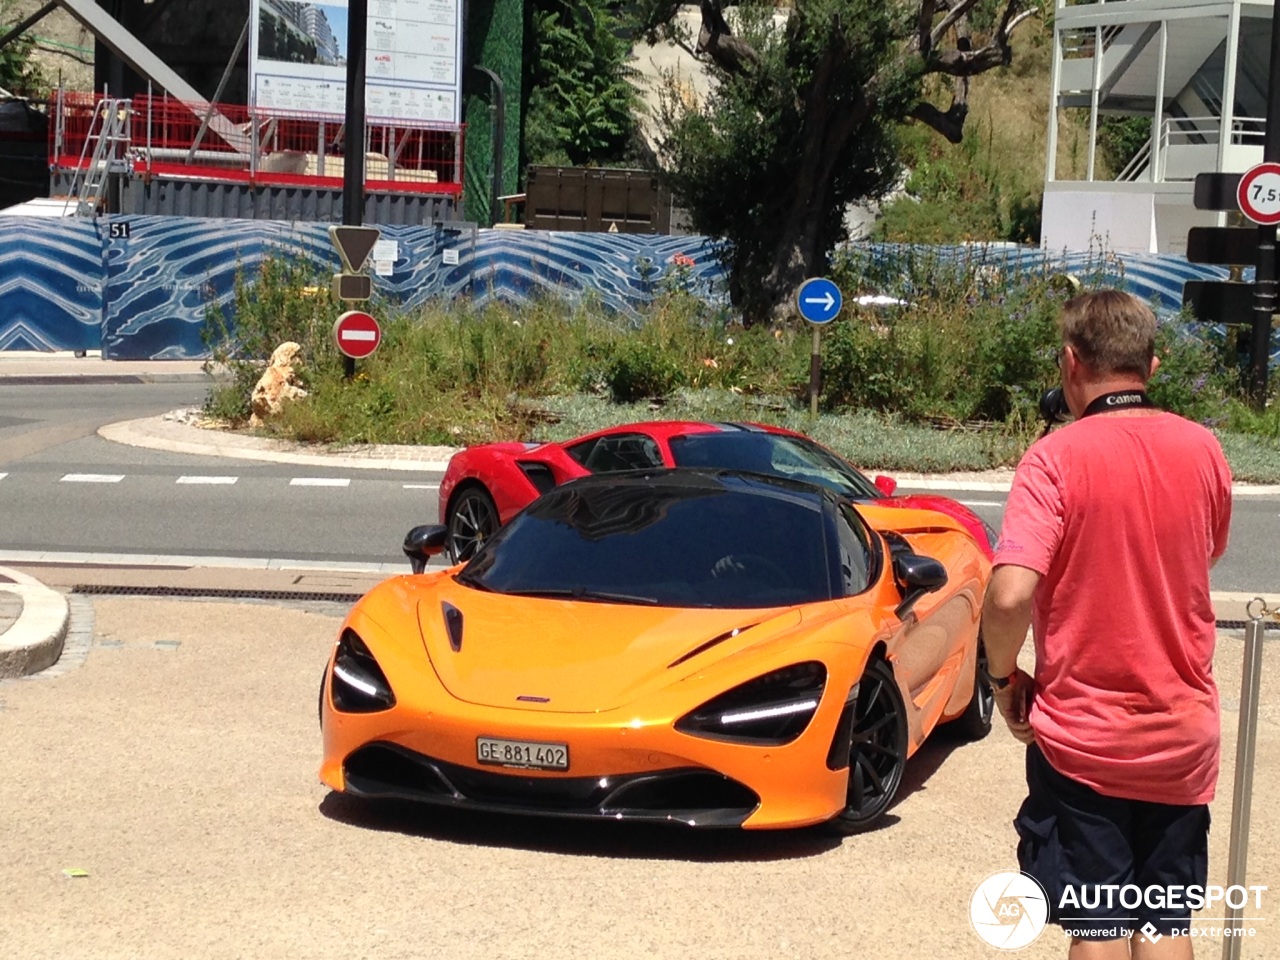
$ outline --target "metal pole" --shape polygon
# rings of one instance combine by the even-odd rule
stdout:
[[[1101,76],[1104,55],[1102,31],[1102,26],[1096,26],[1094,32],[1094,52],[1089,129],[1089,141],[1087,155],[1087,180],[1091,182],[1095,179],[1095,166],[1097,142],[1097,133]]]
[[[1263,646],[1264,622],[1259,618],[1251,618],[1246,625],[1242,684],[1241,691],[1227,879],[1227,886],[1245,886],[1253,777],[1255,761]],[[1229,934],[1224,937],[1223,960],[1239,960],[1243,937]],[[1242,928],[1241,907],[1228,907],[1225,927],[1237,931]]]
[[[193,161],[196,151],[203,139],[213,116],[216,112],[226,85],[232,72],[247,41],[252,15],[246,22],[224,71],[221,76],[212,98],[203,116],[197,135],[188,152],[185,163],[189,165]]]
[[[1151,146],[1148,164],[1149,181],[1153,183],[1161,182],[1163,178],[1161,158],[1162,127],[1164,122],[1164,104],[1167,69],[1168,37],[1168,20],[1163,20],[1160,26],[1160,38],[1158,56],[1155,108],[1152,121]]]
[[[0,48],[4,47],[54,10],[59,6],[59,0],[52,0],[9,30],[0,39]]]
[[[497,73],[485,67],[476,65],[474,69],[486,75],[491,82],[492,96],[491,113],[493,117],[493,132],[492,136],[493,156],[493,164],[491,187],[492,192],[490,210],[491,225],[501,219],[499,198],[503,192],[503,164],[505,129],[505,89],[503,81]]]
[[[349,6],[345,114],[345,140],[343,198],[343,225],[362,226],[365,202],[364,191],[366,139],[366,105],[365,101],[366,77],[368,0],[351,0]],[[355,359],[344,356],[344,375],[348,380],[355,376],[356,368]]]
[[[818,397],[820,388],[821,372],[821,358],[820,354],[821,340],[821,327],[813,323],[813,333],[810,372],[810,381],[809,388],[811,417],[816,418],[818,411]]]
[[[1277,229],[1275,225],[1259,225],[1258,230],[1258,244],[1250,352],[1250,390],[1255,408],[1259,411],[1265,410],[1267,396],[1271,325],[1276,305],[1276,245]],[[1267,113],[1263,157],[1265,162],[1280,162],[1280,0],[1276,0],[1273,7]]]
[[[364,153],[366,116],[365,91],[367,38],[368,0],[352,0],[349,4],[345,115],[345,143],[343,201],[343,224],[359,226],[363,223],[365,158]]]
[[[1062,28],[1055,22],[1053,26],[1053,36],[1051,78],[1051,98],[1049,108],[1049,122],[1046,155],[1046,165],[1045,182],[1050,183],[1057,179],[1057,161],[1059,130],[1058,116],[1061,81],[1061,63],[1063,55],[1062,40]]]

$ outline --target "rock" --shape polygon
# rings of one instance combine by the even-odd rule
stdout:
[[[302,350],[297,342],[285,342],[276,348],[272,355],[269,365],[255,387],[251,396],[251,410],[250,427],[261,427],[268,417],[279,414],[285,403],[305,397],[307,393],[302,387],[294,369]]]

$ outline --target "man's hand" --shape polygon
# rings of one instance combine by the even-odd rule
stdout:
[[[1002,689],[993,688],[996,704],[1014,737],[1022,743],[1029,745],[1035,742],[1035,736],[1029,721],[1030,706],[1034,693],[1034,679],[1022,669],[1018,669],[1011,675],[1009,684]]]

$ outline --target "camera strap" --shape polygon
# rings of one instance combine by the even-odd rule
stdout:
[[[1096,414],[1128,409],[1156,408],[1144,390],[1126,390],[1106,393],[1097,397],[1089,404],[1081,415],[1081,419]]]

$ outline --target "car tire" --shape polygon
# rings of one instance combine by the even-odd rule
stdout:
[[[500,526],[500,519],[495,503],[484,487],[477,484],[467,487],[455,495],[447,511],[447,548],[451,562],[456,564],[470,559],[489,537],[496,533]]]
[[[995,703],[994,691],[986,675],[987,660],[984,648],[979,638],[979,643],[973,693],[971,700],[963,713],[947,726],[959,737],[969,741],[981,740],[990,732],[996,708]]]
[[[861,832],[873,827],[893,802],[900,786],[907,755],[908,735],[906,708],[891,668],[886,661],[878,659],[869,664],[861,679],[853,716],[849,764],[849,784],[845,809],[827,824],[837,834],[846,835]]]

